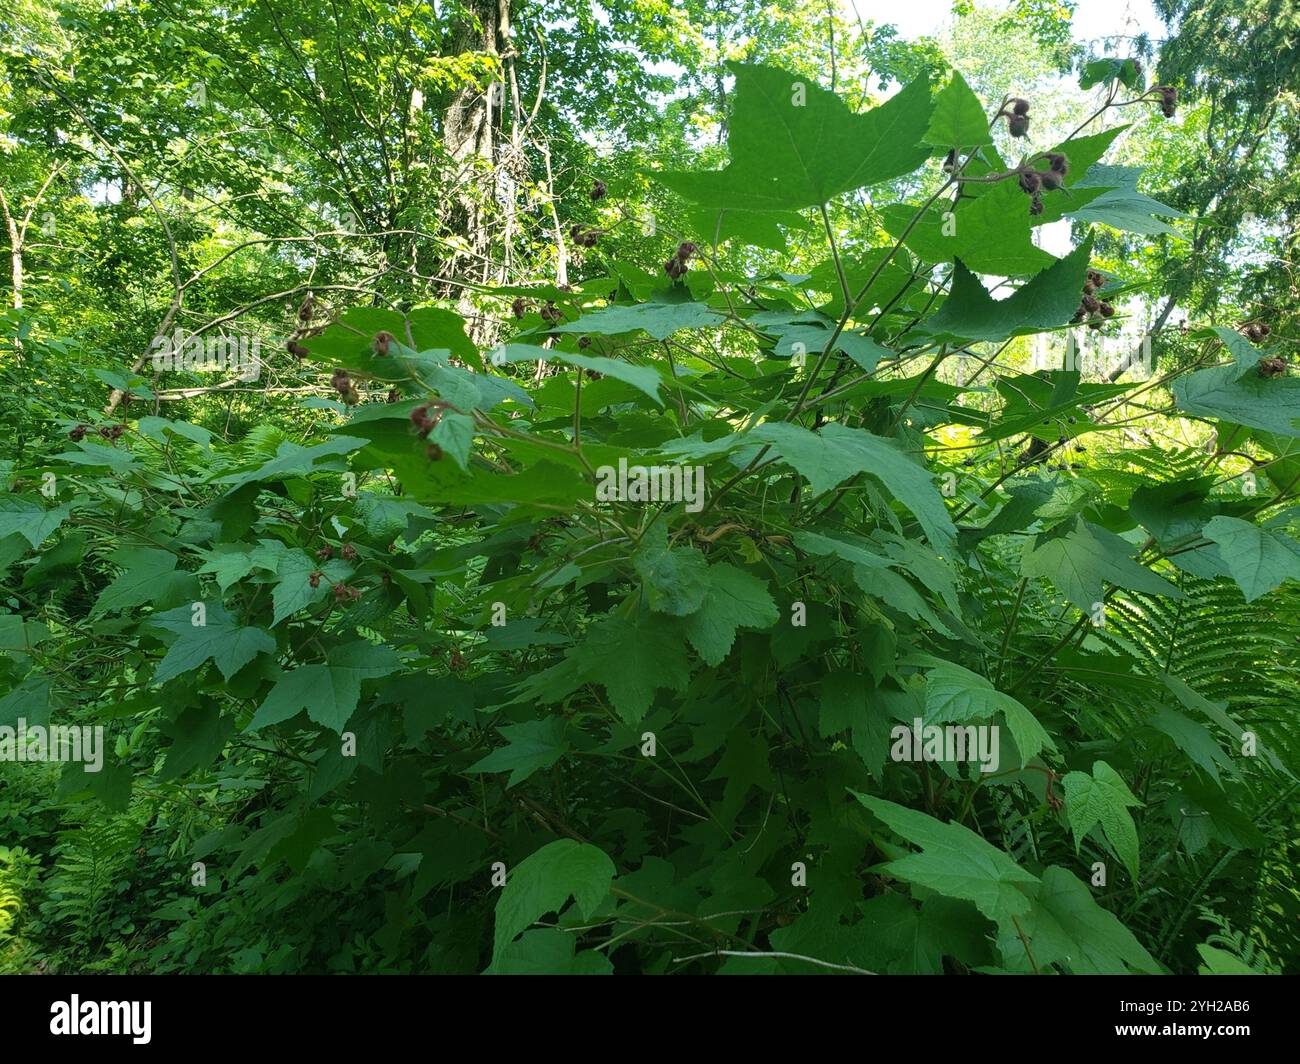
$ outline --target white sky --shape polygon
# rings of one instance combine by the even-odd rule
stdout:
[[[1081,41],[1119,34],[1137,34],[1145,32],[1157,38],[1163,36],[1163,23],[1155,13],[1150,0],[1079,0],[1073,19],[1073,37]],[[855,8],[864,21],[897,26],[901,35],[907,38],[936,35],[952,18],[952,0],[840,0],[842,7],[851,14]],[[1009,0],[999,0],[996,4],[981,3],[980,6],[1009,6]]]

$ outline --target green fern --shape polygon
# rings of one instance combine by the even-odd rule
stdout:
[[[1281,974],[1279,967],[1267,952],[1249,934],[1233,930],[1230,920],[1207,908],[1201,908],[1200,919],[1212,925],[1217,929],[1208,935],[1204,945],[1231,955],[1243,966],[1258,974]],[[1202,949],[1202,955],[1208,962],[1211,958]]]
[[[21,847],[0,847],[0,974],[20,974],[31,970],[31,948],[22,935],[22,925],[32,906],[32,898],[39,881],[39,860]]]
[[[1098,631],[1096,638],[1114,649],[1138,656],[1152,673],[1169,672],[1212,701],[1227,703],[1229,712],[1261,737],[1293,775],[1300,775],[1300,737],[1296,736],[1294,692],[1300,681],[1300,597],[1290,588],[1248,605],[1235,585],[1183,577],[1181,586],[1188,598],[1179,602],[1135,593],[1115,600],[1108,612],[1107,627]],[[1111,721],[1129,728],[1135,720]]]
[[[101,815],[91,822],[62,833],[59,844],[55,847],[56,865],[49,883],[48,915],[67,929],[69,940],[75,947],[85,949],[103,937],[100,922],[109,907],[117,883],[132,861],[141,832],[141,825],[130,817]]]

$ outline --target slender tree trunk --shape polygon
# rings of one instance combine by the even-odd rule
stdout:
[[[23,250],[23,240],[17,221],[11,211],[5,193],[0,189],[0,211],[2,209],[10,246],[12,296],[12,307],[20,310],[23,306],[23,293],[24,279],[22,254]]]
[[[1127,355],[1116,368],[1109,373],[1107,379],[1109,383],[1114,383],[1130,368],[1138,362],[1142,354],[1142,348],[1140,344],[1139,347]],[[1148,331],[1149,335],[1159,332],[1165,325],[1176,304],[1176,297],[1171,295],[1167,299],[1161,311]]]
[[[458,91],[447,111],[444,126],[444,142],[453,162],[458,185],[469,190],[457,196],[457,221],[461,223],[460,233],[476,253],[486,252],[489,243],[485,227],[486,218],[480,198],[472,193],[483,188],[479,171],[485,164],[489,172],[495,161],[496,129],[499,123],[499,112],[505,103],[504,84],[494,81],[485,91],[476,85],[468,85]],[[510,51],[510,0],[469,0],[467,17],[453,34],[452,53],[481,52],[500,57]]]
[[[455,94],[444,119],[444,143],[452,161],[453,200],[444,222],[447,230],[463,239],[469,251],[455,255],[442,271],[446,277],[484,282],[492,279],[492,207],[494,202],[496,154],[500,114],[506,105],[505,85],[495,78],[485,91],[477,85],[466,85]],[[452,34],[452,53],[481,52],[501,58],[511,55],[510,30],[511,0],[468,0],[465,17]],[[463,290],[453,286],[448,295],[459,296],[469,319],[471,337],[477,341],[484,339]]]

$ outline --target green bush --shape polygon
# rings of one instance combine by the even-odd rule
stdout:
[[[1025,112],[1011,99],[989,114],[958,74],[937,90],[922,78],[863,114],[804,78],[770,66],[738,65],[725,169],[649,173],[678,207],[656,223],[667,261],[598,260],[571,284],[485,288],[480,296],[514,331],[484,350],[449,307],[353,308],[295,340],[339,397],[283,407],[283,419],[226,437],[224,410],[195,425],[144,411],[86,428],[70,408],[26,441],[0,512],[6,640],[0,720],[104,726],[110,750],[98,774],[71,763],[37,795],[26,765],[3,765],[0,794],[15,847],[0,852],[0,946],[6,967],[215,972],[1152,972],[1294,965],[1294,704],[1300,547],[1291,536],[1300,382],[1276,368],[1270,338],[1217,329],[1192,334],[1187,359],[1147,380],[1091,382],[1070,365],[1022,373],[998,360],[1024,337],[1047,333],[1059,355],[1073,325],[1105,333],[1126,278],[1094,264],[1090,224],[1146,231],[1173,212],[1137,191],[1137,174],[1102,162],[1116,131],[1088,132],[1013,163]],[[808,225],[825,228],[822,259],[801,272],[752,272],[753,251]],[[1173,415],[1217,424],[1217,446],[1195,451],[1141,435]],[[883,224],[872,242],[841,242],[831,215],[867,207]],[[1035,227],[1063,217],[1076,223],[1076,249],[1058,260],[1035,244]],[[1132,87],[1141,76],[1120,62],[1095,77]],[[1157,112],[1167,97],[1138,83],[1127,91]],[[598,248],[605,232],[576,226],[576,243]]]

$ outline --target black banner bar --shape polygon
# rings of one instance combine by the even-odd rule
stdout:
[[[822,978],[713,979],[707,993],[678,979],[641,980],[633,990],[622,980],[588,978],[581,987],[552,978],[389,977],[308,976],[276,977],[23,976],[0,979],[6,1046],[71,1044],[80,1054],[111,1046],[128,1051],[310,1049],[338,1052],[434,1036],[449,1047],[480,1031],[488,1054],[514,1037],[540,1044],[557,1023],[589,1036],[626,1037],[646,1024],[694,1031],[702,1025],[731,1047],[751,1041],[763,1049],[777,1031],[815,1048],[848,1020],[866,1053],[876,1038],[895,1035],[920,1049],[1052,1039],[1042,1047],[1075,1051],[1124,1043],[1176,1047],[1180,1054],[1197,1044],[1220,1054],[1257,1039],[1282,1040],[1294,1031],[1294,984],[1286,977],[1147,978],[1097,977],[942,977]]]

